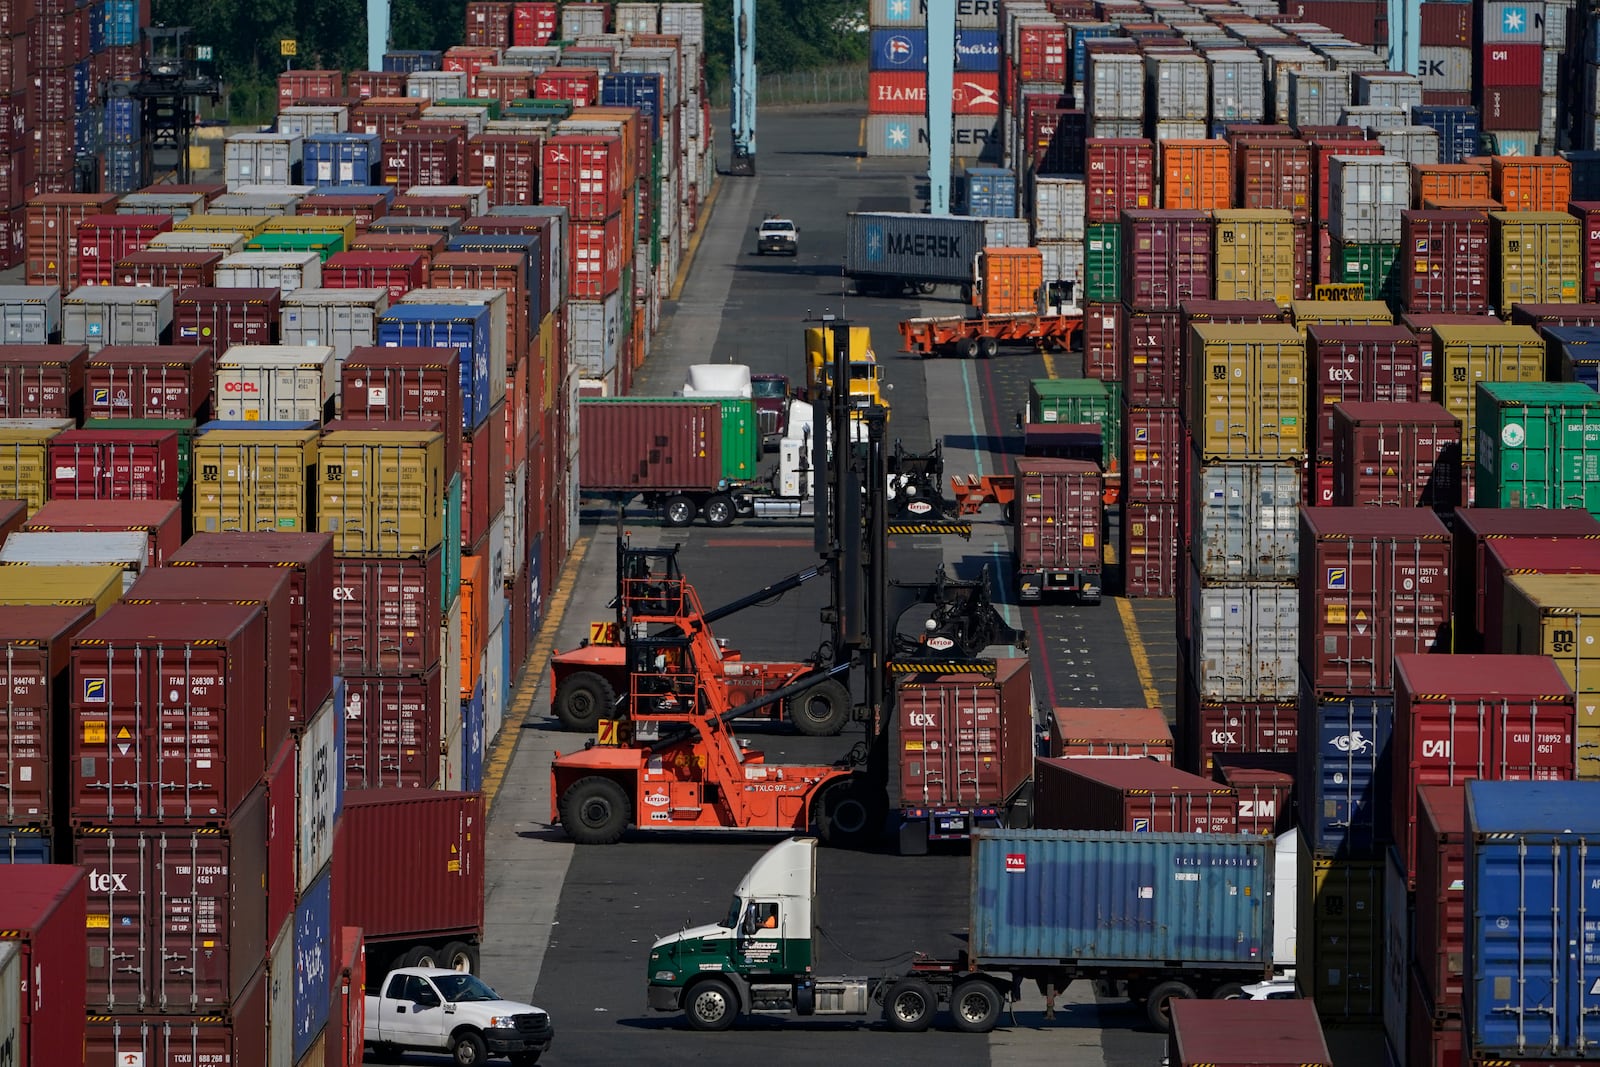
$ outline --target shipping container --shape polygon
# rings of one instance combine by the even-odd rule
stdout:
[[[1505,617],[1506,583],[1512,576],[1600,574],[1600,540],[1543,538],[1530,535],[1526,537],[1507,537],[1487,539],[1484,543],[1484,587],[1482,597],[1482,618],[1497,621],[1484,636],[1485,651],[1500,652],[1503,638],[1501,626]],[[1584,725],[1584,705],[1579,703],[1580,726]]]
[[[116,263],[113,274],[114,284],[122,286],[147,285],[169,287],[176,291],[193,286],[209,286],[213,282],[216,264],[223,258],[224,253],[217,251],[147,249],[120,258]]]
[[[296,852],[295,890],[302,893],[318,874],[328,869],[335,849],[336,830],[343,810],[346,733],[345,689],[342,679],[336,679],[335,691],[309,718],[295,742],[295,808],[293,840]]]
[[[121,564],[77,564],[66,566],[43,564],[31,564],[11,570],[0,593],[0,605],[85,606],[92,608],[96,616],[101,615],[120,599],[124,586],[125,570]]]
[[[175,501],[144,501],[56,500],[48,503],[28,517],[21,530],[35,533],[62,532],[141,532],[147,535],[149,542],[149,559],[152,565],[160,566],[182,546],[182,507]]]
[[[81,345],[19,345],[0,346],[0,416],[8,419],[31,418],[72,419],[81,415],[84,370],[88,357],[88,348]]]
[[[1376,696],[1346,696],[1318,694],[1308,678],[1300,698],[1298,802],[1302,835],[1313,855],[1354,859],[1374,859],[1391,835],[1387,809],[1391,792],[1388,749],[1394,724],[1394,701],[1387,692]]]
[[[1402,213],[1400,301],[1407,310],[1436,313],[1484,314],[1489,308],[1492,286],[1490,280],[1491,243],[1487,213],[1475,211],[1406,211]]]
[[[1535,510],[1472,507],[1457,509],[1453,520],[1456,620],[1455,646],[1457,651],[1475,651],[1482,647],[1482,635],[1490,628],[1489,619],[1498,624],[1498,616],[1485,615],[1485,591],[1489,586],[1488,541],[1515,538],[1538,538],[1559,541],[1576,538],[1600,540],[1600,523],[1586,512],[1575,509]]]
[[[223,421],[314,422],[319,424],[334,413],[338,371],[335,347],[297,342],[271,346],[231,345],[216,366],[217,418]],[[283,315],[287,321],[293,313],[286,308]]]
[[[277,288],[284,296],[298,289],[320,287],[322,257],[319,252],[279,252],[244,251],[229,254],[217,265],[216,280],[220,288]]]
[[[88,500],[180,500],[179,455],[179,435],[175,430],[94,429],[66,430],[49,440],[49,484],[51,499]]]
[[[439,309],[459,308],[459,315],[470,317],[482,310],[487,313],[483,343],[484,368],[477,366],[477,349],[473,350],[473,382],[462,382],[464,408],[470,392],[480,388],[478,377],[482,376],[482,387],[486,392],[471,424],[463,427],[469,432],[475,431],[496,405],[504,399],[509,367],[515,363],[509,357],[514,348],[510,327],[511,317],[508,307],[512,292],[505,288],[431,287],[410,292],[401,298],[397,313],[410,306],[424,306],[433,309],[432,316],[437,319]],[[384,331],[387,343],[392,343],[396,332],[404,344],[417,343],[419,339],[430,338],[435,346],[442,340],[437,327],[405,325],[397,331]],[[449,338],[459,344],[466,339],[465,323],[457,322],[449,331]]]
[[[278,288],[223,288],[193,287],[183,291],[174,301],[174,340],[180,344],[211,345],[217,353],[224,353],[233,345],[263,345],[276,343],[282,294]]]
[[[1462,447],[1464,466],[1476,457],[1478,436],[1476,385],[1487,382],[1540,382],[1544,377],[1545,344],[1530,327],[1506,326],[1469,327],[1441,325],[1434,328],[1434,397],[1462,423]],[[1463,503],[1474,503],[1469,496]]]
[[[89,418],[134,418],[177,419],[204,418],[211,407],[213,380],[213,349],[208,345],[163,345],[153,346],[108,344],[88,359],[85,368],[84,414]]]
[[[1212,296],[1211,263],[1212,236],[1209,215],[1198,211],[1124,211],[1122,218],[1123,275],[1121,292],[1130,309],[1138,311],[1177,311],[1182,303],[1192,298],[1208,299]]]
[[[31,865],[7,868],[5,903],[0,912],[0,927],[6,935],[0,945],[0,1022],[17,1064],[46,1064],[83,1047],[85,1030],[86,891],[89,878],[83,870],[65,865]]]
[[[973,258],[984,244],[982,219],[943,218],[917,214],[851,212],[847,216],[845,274],[852,278],[884,276],[961,284],[970,281]]]
[[[1050,756],[1071,758],[1082,757],[1148,758],[1171,764],[1174,760],[1174,740],[1164,712],[1157,708],[1076,708],[1056,707],[1048,717],[1048,752]]]
[[[1251,462],[1247,463],[1189,464],[1189,547],[1200,576],[1207,581],[1281,581],[1294,579],[1299,562],[1298,509],[1302,494],[1301,471],[1297,464]]]
[[[387,310],[378,322],[378,344],[387,347],[450,347],[461,353],[460,367],[462,400],[462,430],[469,431],[487,419],[490,407],[490,309],[434,304],[399,304]]]
[[[1463,785],[1423,785],[1417,789],[1417,845],[1410,881],[1415,887],[1415,919],[1412,958],[1431,1007],[1441,1014],[1460,1014],[1464,959],[1464,872],[1465,790]]]
[[[441,427],[455,427],[463,421],[460,412],[462,397],[459,349],[433,348],[372,347],[354,350],[341,367],[339,408],[345,418],[376,421],[411,421],[438,422]],[[453,432],[445,435],[445,469],[447,478],[461,471],[461,435]]]
[[[1319,1016],[1325,1021],[1376,1022],[1382,1013],[1383,913],[1383,861],[1318,858],[1309,851],[1302,836],[1297,875],[1296,978],[1301,994],[1314,1002]]]
[[[588,491],[643,491],[681,489],[714,489],[728,482],[748,482],[755,474],[759,435],[740,427],[754,427],[754,418],[736,401],[613,399],[583,401],[580,406],[580,446],[582,487]]]
[[[1130,500],[1124,503],[1120,532],[1119,558],[1123,561],[1125,593],[1131,597],[1167,598],[1173,596],[1179,581],[1180,560],[1177,548],[1180,505],[1175,501]]]
[[[1415,402],[1427,395],[1422,380],[1430,377],[1432,352],[1422,352],[1414,336],[1402,327],[1378,326],[1314,325],[1306,330],[1306,344],[1312,369],[1309,386],[1309,414],[1316,435],[1310,451],[1317,460],[1332,459],[1335,434],[1333,410],[1336,404],[1355,402]]]
[[[1333,505],[1341,507],[1378,505],[1382,506],[1452,508],[1460,504],[1461,432],[1459,420],[1435,403],[1342,403],[1334,405]]]
[[[94,618],[94,607],[81,604],[64,606],[12,606],[0,614],[0,646],[4,646],[6,691],[4,722],[0,722],[0,761],[4,824],[11,828],[35,826],[47,828],[65,823],[66,813],[60,806],[68,771],[68,731],[63,717],[57,714],[68,694],[67,670],[72,640]]]
[[[97,285],[78,287],[62,301],[62,342],[69,344],[87,346],[92,354],[110,344],[157,345],[164,343],[172,328],[174,311],[173,290],[169,288],[144,286],[129,287]]]
[[[441,554],[437,549],[425,555],[396,558],[339,558],[334,561],[333,596],[334,656],[337,669],[353,674],[372,673],[421,673],[438,662],[440,655],[440,620],[443,616]]]
[[[1159,140],[1159,152],[1163,208],[1167,210],[1207,211],[1232,207],[1233,179],[1229,146],[1222,140],[1195,140],[1176,138]]]
[[[1499,653],[1550,656],[1576,694],[1577,734],[1577,776],[1588,778],[1596,775],[1595,731],[1600,725],[1600,681],[1596,677],[1591,629],[1600,610],[1600,581],[1592,574],[1527,574],[1506,575],[1495,601],[1503,607],[1499,635],[1486,637],[1486,646]]]
[[[1332,1067],[1333,1063],[1314,1004],[1292,1000],[1247,1001],[1241,1000],[1174,1001],[1171,1010],[1172,1028],[1169,1032],[1166,1061],[1172,1067],[1277,1067],[1293,1064],[1297,1067]]]
[[[1216,300],[1268,300],[1285,305],[1298,295],[1297,282],[1303,277],[1303,264],[1296,251],[1295,228],[1288,210],[1239,209],[1213,211],[1216,226],[1213,241],[1215,260],[1212,270]]]
[[[1098,465],[1089,461],[1035,458],[1018,460],[1015,474],[1016,495],[1013,510],[1016,522],[1017,580],[1022,600],[1038,600],[1048,593],[1071,593],[1083,601],[1098,601],[1101,588],[1103,479]]]
[[[1232,788],[1237,796],[1239,832],[1277,837],[1292,831],[1296,823],[1294,794],[1298,757],[1291,753],[1217,753],[1212,756],[1209,772],[1213,779]]]
[[[425,284],[430,255],[419,251],[390,250],[386,251],[352,251],[335,254],[323,265],[322,282],[323,287],[341,289],[378,287],[387,289],[390,303],[397,302],[407,291]]]
[[[1564,212],[1527,210],[1518,212],[1491,211],[1491,267],[1500,284],[1491,292],[1491,305],[1502,315],[1507,315],[1516,303],[1578,303],[1582,298],[1584,232],[1577,219]]]
[[[231,1064],[237,1067],[265,1067],[266,1049],[263,1038],[268,1024],[268,978],[262,972],[241,992],[231,1011],[178,1015],[131,1014],[96,1014],[88,1018],[85,1067],[119,1067],[130,1062],[156,1064],[162,1063]]]
[[[1045,830],[1105,830],[1150,833],[1198,833],[1231,834],[1238,833],[1238,797],[1230,787],[1149,760],[1040,758],[1035,766],[1034,825]]]
[[[318,496],[315,509],[320,530],[333,535],[335,552],[341,555],[380,554],[389,555],[428,551],[440,543],[444,530],[445,490],[443,434],[436,431],[412,431],[382,428],[344,429],[349,423],[344,420],[329,423],[318,451]]]
[[[1476,480],[1477,498],[1487,506],[1542,508],[1576,507],[1593,512],[1600,510],[1600,472],[1589,473],[1600,450],[1600,394],[1582,383],[1483,382],[1476,391],[1477,421],[1479,429]]]
[[[1295,459],[1306,455],[1304,365],[1304,342],[1292,327],[1277,325],[1197,325],[1191,331],[1192,354],[1187,371],[1190,387],[1189,423],[1194,434],[1196,451],[1203,461]]]
[[[1085,145],[1086,161],[1085,194],[1087,223],[1119,223],[1122,210],[1148,210],[1156,207],[1156,171],[1154,146],[1150,140],[1139,138],[1124,139],[1090,138]]]
[[[1211,701],[1272,701],[1294,699],[1297,688],[1295,661],[1299,610],[1297,589],[1279,582],[1248,582],[1206,585],[1192,570],[1187,594],[1192,659],[1189,667],[1201,699]]]
[[[1373,243],[1397,242],[1401,240],[1401,214],[1410,204],[1410,176],[1406,160],[1388,156],[1352,156],[1336,154],[1329,159],[1329,198],[1327,222],[1333,236],[1346,241]]]

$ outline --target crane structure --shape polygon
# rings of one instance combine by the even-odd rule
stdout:
[[[114,80],[106,86],[107,97],[133,98],[140,103],[141,135],[141,184],[150,184],[158,171],[173,170],[180,184],[191,181],[189,146],[197,120],[196,101],[203,96],[215,103],[220,99],[222,85],[215,74],[211,47],[189,45],[190,27],[145,27],[145,50],[139,78]],[[157,167],[155,157],[158,152],[176,153],[172,168]]]
[[[754,176],[756,153],[757,77],[756,56],[756,0],[733,0],[733,46],[731,92],[731,124],[732,138],[729,173],[738,176]]]

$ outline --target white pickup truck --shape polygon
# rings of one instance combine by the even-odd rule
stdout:
[[[407,1050],[447,1052],[458,1067],[473,1067],[486,1063],[491,1056],[506,1056],[513,1065],[531,1067],[552,1044],[553,1028],[548,1013],[531,1005],[503,1000],[493,989],[471,973],[435,968],[400,968],[387,974],[378,996],[366,995],[364,1042],[382,1062],[397,1062],[400,1053]]]
[[[769,252],[796,256],[798,251],[798,228],[791,219],[768,215],[757,228],[757,253],[763,255]]]

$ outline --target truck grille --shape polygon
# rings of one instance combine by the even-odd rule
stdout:
[[[758,423],[761,433],[765,436],[776,435],[779,431],[779,413],[775,411],[766,410],[758,412]]]
[[[550,1020],[547,1013],[528,1013],[514,1016],[515,1030],[523,1037],[535,1037],[547,1033],[550,1029]]]

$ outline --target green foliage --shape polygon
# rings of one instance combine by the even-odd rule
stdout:
[[[866,25],[866,4],[860,0],[756,0],[757,68],[762,75],[830,67],[853,62],[865,62],[868,46],[867,33],[854,27]],[[728,80],[733,52],[733,0],[720,0],[706,5],[706,79],[715,86]]]

